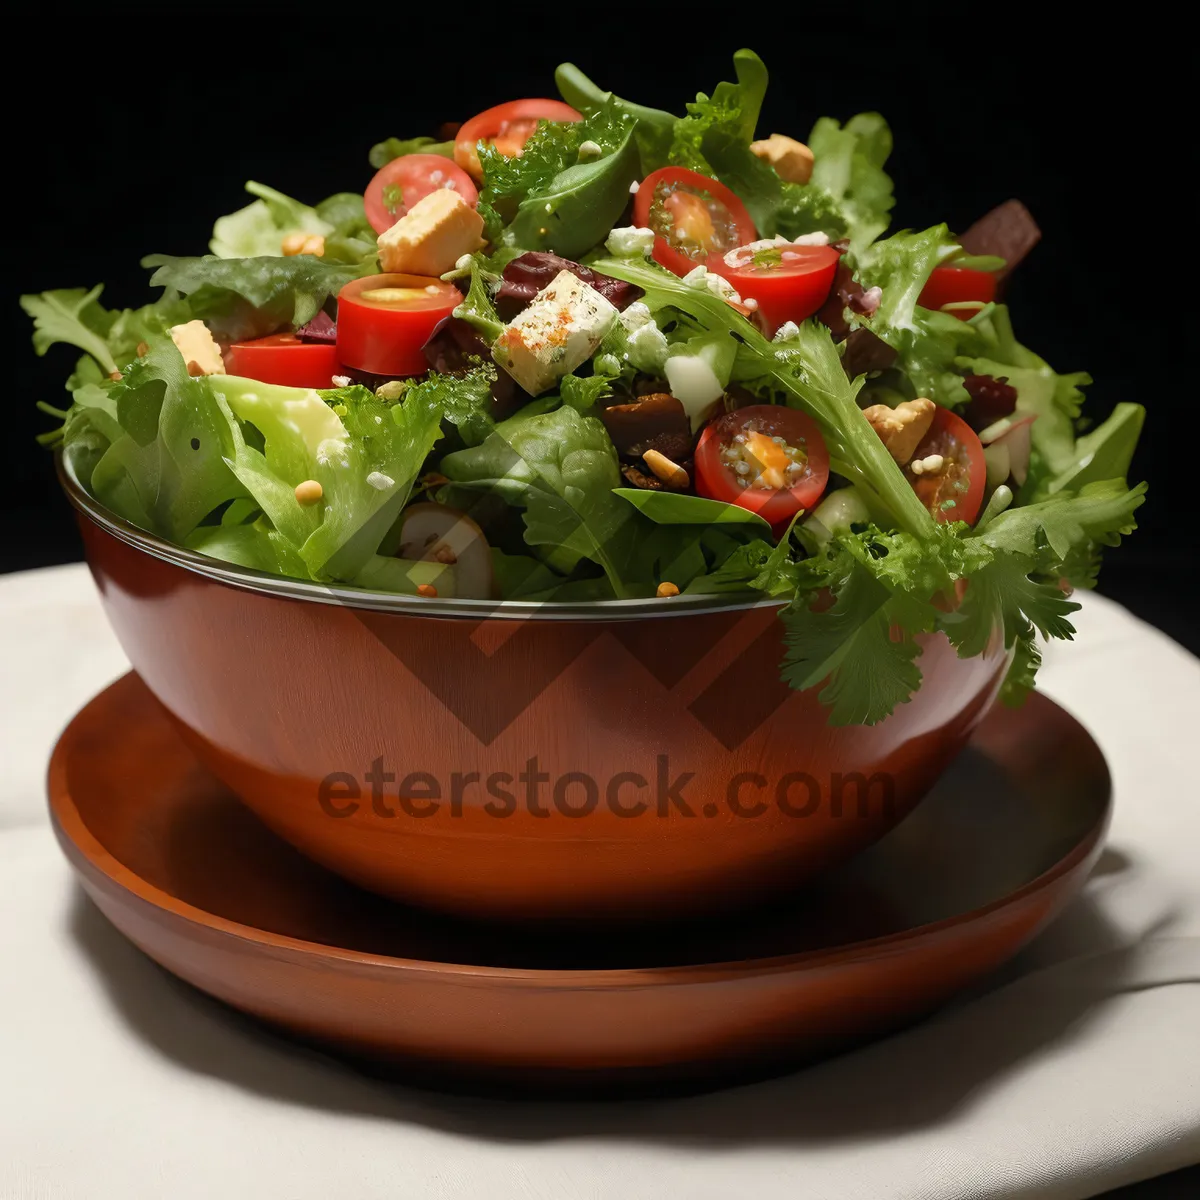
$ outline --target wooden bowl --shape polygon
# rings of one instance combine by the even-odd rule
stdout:
[[[806,889],[749,911],[673,925],[647,923],[616,929],[498,928],[399,905],[352,887],[276,838],[198,763],[140,680],[130,674],[89,703],[64,732],[49,766],[50,811],[61,845],[88,894],[117,928],[168,970],[244,1012],[409,1081],[506,1092],[514,1086],[596,1093],[696,1088],[790,1069],[795,1063],[900,1026],[938,1005],[1006,960],[1076,892],[1100,848],[1108,817],[1109,779],[1100,750],[1076,722],[1040,695],[1018,712],[997,707],[911,818],[845,866]]]
[[[326,868],[385,896],[477,918],[549,920],[670,918],[744,906],[854,855],[904,818],[959,751],[994,699],[1007,661],[1000,639],[980,658],[960,659],[940,634],[923,642],[921,690],[890,718],[873,727],[830,728],[814,691],[793,693],[778,679],[782,647],[777,605],[713,596],[590,604],[506,604],[400,596],[325,586],[244,570],[173,546],[115,518],[64,477],[108,618],[131,662],[200,761],[279,835]]]

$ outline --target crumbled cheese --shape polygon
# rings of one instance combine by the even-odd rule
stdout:
[[[349,387],[352,382],[351,377],[344,375],[333,375],[330,380],[334,388],[342,388]]]
[[[720,275],[709,273],[704,280],[705,284],[714,294],[732,304],[742,304],[742,298],[730,282]]]
[[[702,264],[694,268],[682,277],[682,282],[686,285],[699,288],[707,286],[707,281],[708,271],[706,266]]]
[[[663,370],[669,348],[668,339],[651,319],[646,323],[635,328],[629,335],[627,345],[628,360],[638,370],[650,374],[659,374]]]
[[[627,332],[631,333],[645,325],[653,323],[653,317],[647,305],[641,301],[635,301],[626,308],[619,316],[620,321]]]
[[[335,459],[341,460],[343,466],[349,466],[343,457],[347,452],[348,447],[345,441],[338,438],[325,438],[317,444],[315,457],[318,465],[329,466]]]
[[[389,476],[379,471],[371,471],[366,478],[366,482],[373,488],[380,491],[385,491],[394,486],[394,480]]]
[[[800,331],[798,325],[794,322],[789,320],[779,327],[773,338],[773,342],[780,342],[799,337]]]
[[[792,240],[792,244],[797,245],[822,246],[829,245],[830,241],[828,234],[820,231],[801,235]]]
[[[603,150],[601,146],[593,140],[584,140],[579,147],[578,156],[581,161],[598,158],[603,155]]]
[[[643,257],[650,254],[656,237],[652,229],[635,226],[614,228],[605,243],[606,249],[616,257]]]
[[[638,181],[635,180],[630,183],[629,190],[630,194],[635,194],[639,191],[640,185]]]

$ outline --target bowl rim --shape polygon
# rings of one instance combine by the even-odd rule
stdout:
[[[748,592],[683,594],[666,599],[655,597],[620,600],[582,601],[498,601],[416,596],[299,579],[240,566],[182,547],[144,530],[106,508],[86,491],[66,464],[60,451],[55,457],[59,483],[73,507],[96,526],[119,541],[154,558],[216,582],[253,593],[353,609],[426,617],[487,620],[617,621],[652,618],[659,619],[782,607],[789,601]]]

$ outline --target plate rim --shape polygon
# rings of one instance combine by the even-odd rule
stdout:
[[[335,959],[342,966],[378,971],[472,979],[557,988],[568,982],[577,988],[594,989],[696,984],[709,979],[732,979],[850,964],[876,955],[881,950],[940,935],[988,919],[1031,898],[1068,875],[1100,850],[1111,821],[1113,802],[1112,774],[1102,750],[1088,729],[1067,709],[1036,690],[1026,702],[1029,706],[1055,708],[1096,748],[1103,770],[1104,803],[1097,819],[1071,848],[1035,878],[987,904],[900,931],[832,946],[763,957],[651,967],[609,968],[548,968],[506,967],[395,957],[324,944],[251,926],[207,911],[161,890],[116,858],[88,828],[67,786],[66,761],[84,714],[120,687],[146,686],[132,669],[92,696],[72,717],[57,738],[48,765],[46,781],[50,822],[64,855],[75,872],[98,888],[104,881],[166,917],[268,951],[293,955],[304,961]]]

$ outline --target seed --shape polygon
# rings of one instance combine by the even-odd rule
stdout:
[[[433,554],[433,558],[439,562],[448,565],[454,565],[457,561],[456,555],[449,546],[443,544],[439,546]]]
[[[744,461],[738,461],[734,468],[738,475],[745,476],[749,474],[751,469],[749,464]]]
[[[121,373],[118,371],[112,371],[109,376],[110,380],[117,382],[121,381],[122,377]]]
[[[424,583],[417,586],[416,592],[423,597],[436,597],[438,594],[436,587],[432,584]]]
[[[301,482],[295,489],[295,496],[298,503],[307,507],[317,503],[323,498],[323,488],[320,482],[311,479]]]
[[[643,458],[647,465],[656,476],[665,483],[674,488],[683,489],[688,488],[690,480],[686,470],[656,450],[650,449],[644,453]]]
[[[656,594],[660,598],[664,598],[673,597],[679,595],[680,591],[677,585],[668,581],[664,581],[658,585]]]
[[[149,351],[149,345],[144,340],[138,343],[136,350],[137,357],[144,357]]]

